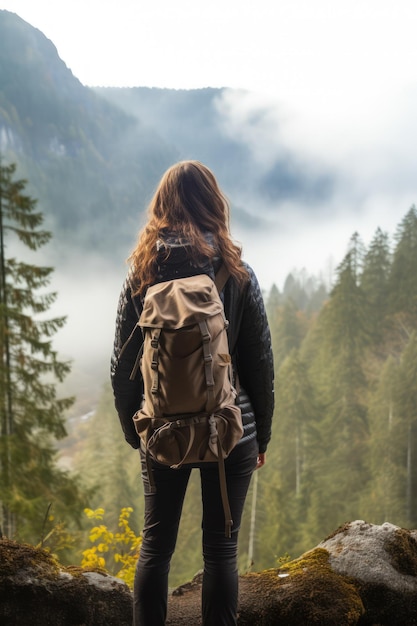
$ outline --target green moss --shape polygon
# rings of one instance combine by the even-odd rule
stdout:
[[[328,565],[329,555],[328,551],[322,548],[317,548],[304,554],[300,557],[280,567],[280,573],[284,574],[287,573],[291,576],[302,574],[313,568],[317,571],[323,568],[330,569],[330,566]]]
[[[84,568],[77,566],[72,566],[66,567],[60,564],[56,558],[48,551],[28,544],[15,542],[4,538],[0,540],[0,578],[14,576],[20,571],[32,571],[36,577],[51,580],[59,578],[62,572],[66,572],[72,576],[77,577],[81,576],[85,571],[93,571],[105,575],[108,573],[103,570],[98,568]]]
[[[262,572],[246,575],[251,578],[255,594],[259,593],[263,601],[274,598],[277,605],[277,617],[290,626],[297,624],[312,624],[346,626],[354,626],[365,611],[361,598],[352,580],[333,571],[329,563],[329,552],[322,548],[315,548],[298,558],[283,565],[279,568],[266,570]]]
[[[417,542],[411,534],[410,530],[399,528],[394,534],[390,534],[386,539],[384,543],[384,547],[391,558],[391,563],[398,572],[406,575],[417,576]]]
[[[61,569],[57,560],[50,553],[45,550],[34,547],[28,544],[14,542],[7,539],[0,539],[0,577],[13,575],[19,570],[31,570],[43,577],[51,579],[56,577]]]

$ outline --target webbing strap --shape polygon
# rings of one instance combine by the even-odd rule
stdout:
[[[215,281],[214,281],[217,289],[219,293],[220,294],[224,287],[230,275],[229,272],[224,264],[222,262],[222,264],[217,272],[215,276]]]
[[[202,336],[204,367],[207,391],[206,413],[211,413],[215,407],[214,385],[213,362],[213,357],[211,353],[211,337],[206,320],[204,320],[198,323]]]
[[[225,536],[229,538],[231,537],[231,530],[233,523],[228,495],[223,452],[220,442],[214,415],[212,414],[209,419],[210,433],[210,444],[216,443],[219,472],[219,481],[222,501],[225,519]]]
[[[134,327],[126,341],[124,343],[121,349],[119,354],[119,358],[121,358],[127,346],[131,340],[136,331],[139,327],[139,322],[137,322]]]
[[[231,531],[233,523],[227,491],[227,487],[225,469],[224,460],[220,444],[218,441],[218,448],[219,452],[218,456],[219,476],[221,495],[225,517],[225,536],[229,538],[231,537]]]
[[[135,360],[134,366],[129,377],[129,380],[133,381],[135,378],[140,365],[141,359],[143,354],[143,350],[144,344],[142,343]]]
[[[156,486],[152,469],[152,464],[150,455],[146,445],[141,441],[141,449],[145,456],[146,471],[147,473],[149,488],[150,493],[156,493]]]

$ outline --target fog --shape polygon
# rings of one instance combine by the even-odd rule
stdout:
[[[48,312],[47,317],[66,316],[66,324],[56,334],[52,340],[54,349],[58,351],[60,359],[71,362],[72,368],[71,373],[63,383],[60,394],[76,396],[75,412],[83,413],[94,408],[105,384],[109,380],[110,364],[114,334],[116,313],[119,295],[127,269],[123,258],[119,263],[87,253],[81,258],[80,254],[74,259],[56,267],[51,279],[48,291],[57,291],[57,300]]]
[[[266,222],[265,232],[239,233],[248,259],[257,269],[261,281],[267,288],[273,281],[280,285],[292,268],[306,268],[309,273],[329,275],[329,268],[334,267],[343,259],[351,235],[357,231],[366,245],[370,243],[378,227],[392,235],[417,196],[417,162],[413,155],[417,121],[415,115],[417,86],[391,91],[392,85],[387,84],[371,97],[361,99],[359,93],[352,94],[345,92],[321,108],[313,101],[310,108],[281,100],[276,96],[226,91],[216,104],[226,133],[250,148],[257,170],[253,175],[260,177],[272,168],[288,164],[301,180],[307,180],[307,188],[302,184],[286,197],[272,202],[251,195],[245,190],[239,198],[239,189],[234,190],[234,201]],[[313,183],[320,180],[329,182],[324,188]]]
[[[216,104],[223,132],[247,148],[251,155],[251,178],[226,190],[235,211],[241,208],[252,216],[253,226],[245,226],[232,215],[232,235],[242,244],[244,259],[252,265],[266,295],[274,282],[281,289],[288,274],[295,269],[322,278],[329,288],[334,278],[334,271],[346,253],[351,236],[357,231],[365,244],[369,245],[377,229],[382,228],[392,238],[398,225],[417,198],[417,175],[413,141],[417,123],[414,113],[417,90],[410,89],[380,102],[374,113],[370,103],[347,112],[342,108],[327,114],[307,114],[296,109],[290,111],[279,99],[247,92],[225,91]],[[54,313],[68,315],[66,327],[57,334],[55,346],[67,358],[73,359],[75,369],[83,374],[83,380],[99,387],[108,377],[108,367],[112,344],[117,301],[126,270],[125,258],[131,252],[127,246],[124,256],[119,259],[102,258],[89,253],[57,263],[52,286],[59,294]],[[278,172],[287,167],[299,184],[273,199],[260,195],[258,182],[275,168]]]
[[[243,258],[254,268],[266,297],[273,282],[282,290],[285,279],[291,271],[305,269],[309,275],[320,277],[329,288],[334,278],[334,270],[346,254],[350,237],[356,231],[360,233],[365,245],[369,244],[378,226],[392,234],[408,208],[399,212],[395,206],[383,216],[379,209],[380,204],[375,197],[373,205],[370,201],[358,212],[339,212],[322,219],[296,205],[285,206],[269,231],[254,232],[242,231],[233,233],[243,246]],[[51,315],[67,315],[67,324],[57,334],[52,342],[63,358],[73,361],[73,374],[69,377],[67,387],[69,393],[89,397],[92,402],[96,401],[105,382],[109,380],[109,366],[114,334],[116,311],[120,290],[126,274],[127,267],[123,257],[118,262],[86,254],[82,259],[74,260],[54,271],[50,289],[58,292],[57,302],[50,311]]]

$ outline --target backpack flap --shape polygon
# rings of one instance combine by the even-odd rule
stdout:
[[[144,300],[143,309],[138,324],[143,328],[162,327],[166,329],[176,330],[199,322],[210,316],[223,311],[223,307],[215,285],[209,276],[204,274],[185,278],[171,280],[156,284],[148,288]]]

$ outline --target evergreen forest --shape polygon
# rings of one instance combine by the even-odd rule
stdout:
[[[276,407],[266,466],[255,475],[247,501],[240,541],[240,566],[242,571],[257,570],[275,566],[278,560],[288,555],[294,558],[312,547],[345,522],[361,518],[376,525],[387,521],[408,528],[417,527],[417,274],[417,209],[412,205],[391,239],[378,228],[369,246],[365,247],[358,233],[352,235],[347,253],[337,269],[334,284],[329,295],[321,282],[301,272],[288,275],[282,294],[275,284],[265,296],[274,350],[276,385]],[[127,450],[112,404],[111,390],[106,386],[96,412],[74,436],[83,440],[75,465],[95,492],[90,505],[103,507],[114,524],[121,506],[133,506],[136,526],[140,531],[142,498],[137,452]],[[171,576],[173,585],[189,579],[201,568],[200,531],[199,476],[195,470],[189,487]]]

